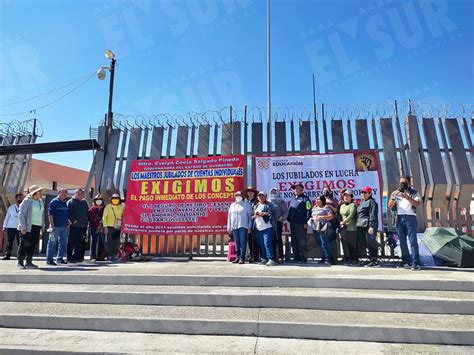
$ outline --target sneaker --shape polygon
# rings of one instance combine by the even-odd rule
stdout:
[[[238,264],[245,264],[245,261],[241,260],[239,260]]]
[[[19,270],[22,270],[27,268],[25,266],[21,264],[17,264],[16,268]]]
[[[275,266],[276,264],[274,260],[271,259],[264,265],[269,266]]]
[[[267,264],[268,260],[266,259],[260,259],[262,260],[258,263],[261,265],[263,265]]]
[[[324,266],[328,266],[329,267],[333,265],[329,262],[324,262],[323,264]]]
[[[398,267],[396,268],[401,269],[409,269],[411,267],[409,263],[406,263],[402,262],[396,266]]]
[[[368,260],[366,261],[362,261],[357,265],[360,266],[366,266],[372,262]]]
[[[38,269],[38,266],[30,262],[31,263],[26,263],[25,268],[28,269]]]
[[[66,260],[65,262],[62,258],[58,259],[56,261],[57,264],[67,264]]]
[[[412,266],[411,269],[412,271],[421,270],[421,269],[420,265],[416,264]]]
[[[10,255],[5,255],[7,256],[4,256],[2,260],[10,260]]]
[[[366,267],[380,267],[380,264],[378,262],[374,261],[375,262],[369,262],[369,263],[364,266]]]
[[[53,261],[47,261],[47,265],[56,266],[58,265]]]
[[[240,262],[240,260],[239,259],[235,259],[232,263],[236,264]]]

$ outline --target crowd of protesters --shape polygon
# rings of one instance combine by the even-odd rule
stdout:
[[[86,201],[84,191],[80,189],[75,190],[73,198],[67,199],[68,193],[67,189],[59,189],[57,196],[50,201],[47,212],[49,226],[46,230],[49,234],[47,245],[46,260],[47,265],[55,266],[60,264],[77,263],[84,261],[86,246],[87,229],[90,229],[91,245],[90,260],[102,261],[106,259],[112,261],[116,259],[119,250],[121,221],[123,216],[124,206],[118,194],[112,195],[110,204],[105,205],[105,199],[99,194],[95,196],[90,207]],[[27,196],[18,193],[15,197],[15,203],[9,207],[3,224],[3,229],[7,235],[6,253],[2,260],[10,260],[13,246],[16,238],[18,244],[17,255],[18,260],[17,269],[37,269],[39,265],[33,264],[33,257],[38,245],[40,234],[44,226],[44,203],[42,199],[43,188],[34,185],[29,188]]]
[[[334,241],[341,240],[343,255],[342,264],[354,266],[380,267],[378,257],[380,245],[377,240],[377,233],[379,225],[379,207],[373,196],[373,189],[368,186],[361,188],[361,201],[355,201],[353,191],[345,189],[340,190],[337,197],[327,186],[322,190],[322,194],[313,201],[306,195],[302,184],[294,184],[292,188],[294,195],[288,205],[282,198],[277,188],[273,188],[267,197],[266,191],[258,191],[254,186],[235,193],[235,200],[229,208],[227,226],[228,232],[236,245],[236,257],[234,263],[243,264],[247,262],[271,266],[288,258],[284,254],[282,231],[285,221],[289,223],[293,261],[299,263],[307,263],[309,249],[308,238],[314,238],[321,247],[321,257],[319,263],[327,267],[339,263]],[[421,201],[417,191],[412,188],[410,177],[404,176],[400,180],[400,187],[390,195],[388,206],[397,218],[396,224],[402,255],[399,267],[420,270],[418,246],[416,234],[416,209]],[[410,242],[411,254],[408,248],[407,238]],[[247,255],[247,244],[250,250]]]
[[[338,251],[334,249],[337,239],[341,241],[343,253],[342,264],[372,267],[379,267],[378,255],[380,246],[376,238],[379,225],[379,207],[372,195],[372,187],[366,186],[361,189],[361,200],[356,202],[352,190],[341,189],[337,197],[328,187],[323,189],[322,194],[313,201],[306,195],[302,183],[291,186],[294,194],[289,204],[283,200],[277,188],[272,188],[268,194],[253,187],[235,193],[235,201],[229,206],[227,229],[236,246],[236,264],[257,263],[271,266],[288,259],[290,253],[283,243],[283,228],[285,221],[289,224],[293,262],[308,263],[308,235],[316,240],[321,247],[320,265],[330,266],[338,263]],[[68,193],[66,189],[58,189],[58,195],[48,204],[47,213],[49,221],[46,263],[52,265],[83,262],[85,254],[85,236],[90,230],[90,260],[116,260],[120,247],[121,223],[125,210],[119,194],[115,193],[111,196],[109,205],[99,193],[92,201],[92,206],[88,206],[83,189],[77,189],[71,199],[67,200]],[[27,196],[16,194],[15,203],[8,208],[3,227],[7,237],[5,260],[10,259],[15,238],[18,244],[18,269],[39,268],[32,261],[42,230],[46,228],[43,218],[45,208],[42,197],[43,188],[34,185],[29,188]],[[420,263],[416,231],[417,227],[416,211],[421,199],[419,193],[411,187],[411,177],[402,176],[399,188],[390,195],[388,206],[395,220],[402,255],[399,267],[420,270]],[[409,251],[408,240],[411,247]]]

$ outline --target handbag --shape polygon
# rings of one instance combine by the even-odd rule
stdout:
[[[369,221],[370,220],[366,217],[359,217],[356,222],[356,226],[359,227],[364,227],[362,228],[368,227]]]

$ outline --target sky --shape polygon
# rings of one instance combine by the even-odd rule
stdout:
[[[112,49],[117,59],[113,103],[113,112],[134,115],[147,114],[201,112],[220,109],[230,105],[241,112],[244,106],[265,106],[267,101],[267,23],[266,0],[112,0],[104,1],[0,0],[0,123],[36,118],[40,121],[44,132],[39,142],[65,141],[89,138],[89,128],[98,126],[107,111],[109,80],[99,80],[94,74],[99,67],[109,65],[103,50]],[[445,104],[456,103],[473,103],[474,85],[474,0],[271,0],[271,91],[272,107],[301,107],[313,103],[312,74],[316,76],[316,101],[331,104],[368,104],[410,99],[420,102]],[[40,159],[89,171],[92,161],[91,151],[34,155]],[[63,87],[52,93],[17,104],[11,104]],[[85,83],[70,93],[79,83]]]

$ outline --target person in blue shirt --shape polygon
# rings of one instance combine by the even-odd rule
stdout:
[[[50,232],[47,249],[47,265],[67,264],[63,257],[67,251],[68,237],[68,207],[66,201],[67,193],[67,189],[60,189],[58,192],[58,196],[51,201],[48,208],[48,216],[50,227],[48,231],[53,230]],[[57,244],[58,249],[56,263],[53,260]]]
[[[311,218],[312,203],[308,196],[303,192],[304,188],[302,184],[296,184],[292,186],[295,194],[290,205],[288,217],[288,222],[290,223],[291,239],[294,261],[299,262],[306,263],[308,251],[307,248],[307,227],[308,229],[307,221]]]

